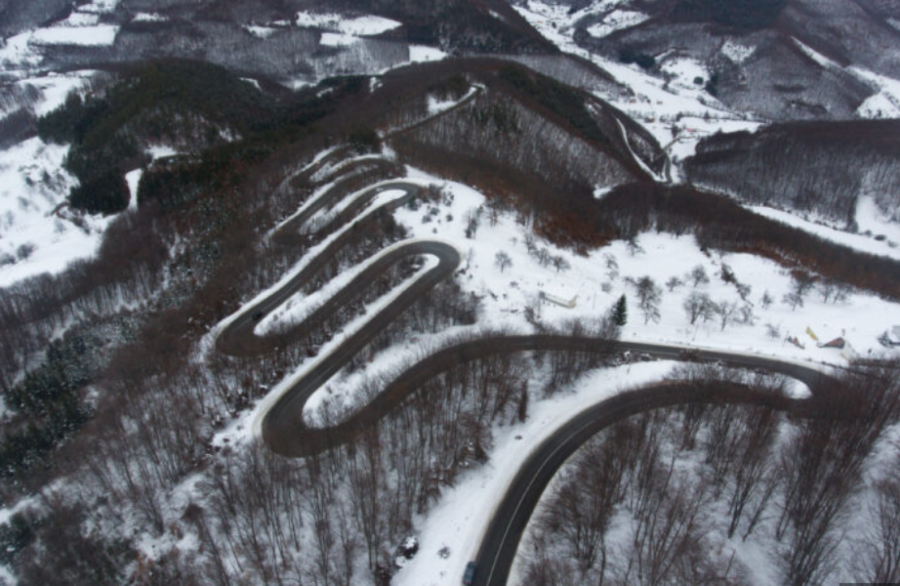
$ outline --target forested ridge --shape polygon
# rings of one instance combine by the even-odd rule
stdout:
[[[580,89],[505,60],[455,59],[388,72],[376,80],[347,75],[295,93],[251,84],[222,68],[195,62],[165,60],[122,69],[37,122],[41,138],[72,144],[66,166],[82,183],[70,195],[70,206],[115,215],[96,255],[54,275],[42,275],[0,290],[0,383],[5,411],[0,439],[0,493],[7,504],[39,494],[0,530],[0,560],[26,583],[119,584],[390,584],[412,548],[403,545],[446,490],[490,460],[496,438],[530,419],[530,401],[563,396],[587,372],[621,363],[616,338],[628,319],[658,320],[661,288],[651,275],[631,280],[614,308],[596,307],[594,319],[547,325],[530,305],[520,313],[538,336],[595,342],[597,350],[563,348],[457,354],[478,340],[511,340],[519,333],[477,328],[486,299],[506,294],[469,285],[471,254],[451,276],[420,297],[340,369],[337,380],[356,389],[346,401],[328,396],[309,416],[319,426],[332,429],[385,389],[398,387],[405,400],[349,439],[299,461],[278,457],[256,439],[234,440],[253,406],[422,267],[421,257],[391,266],[329,314],[300,326],[280,324],[265,337],[266,353],[228,355],[215,349],[220,325],[310,257],[316,269],[299,291],[310,298],[378,252],[409,238],[412,228],[390,213],[399,206],[436,235],[452,222],[453,191],[420,177],[416,199],[356,214],[371,201],[360,190],[405,179],[411,166],[470,185],[486,196],[465,221],[466,242],[504,217],[523,231],[515,240],[539,266],[564,276],[569,263],[620,240],[638,251],[638,237],[653,231],[692,236],[701,251],[743,252],[773,260],[790,272],[800,301],[816,286],[827,301],[854,290],[900,300],[898,262],[853,251],[751,213],[729,197],[737,158],[755,156],[748,140],[768,145],[768,133],[711,137],[686,166],[697,186],[660,184],[666,157],[655,138],[622,111]],[[785,584],[811,584],[829,568],[824,560],[862,487],[864,464],[899,412],[894,363],[860,363],[812,390],[829,400],[846,392],[846,402],[797,402],[796,420],[771,410],[728,406],[680,407],[628,420],[589,444],[548,496],[525,568],[528,581],[546,585],[574,575],[597,583],[605,575],[654,585],[718,578],[725,561],[704,553],[699,510],[725,504],[729,538],[775,531]],[[713,393],[721,384],[751,389],[780,404],[793,404],[782,381],[744,371],[695,366],[668,375],[677,384]],[[695,294],[684,307],[691,324],[721,320],[721,328],[754,320],[749,288],[722,262],[717,277],[740,293],[744,307]],[[791,126],[779,133],[766,162],[802,145],[831,141],[830,128]],[[880,166],[892,155],[892,132],[873,130],[858,159],[873,162],[872,182],[894,177]],[[613,514],[631,519],[636,534],[620,552],[606,547]],[[453,358],[406,389],[404,374],[440,352]],[[896,506],[897,478],[885,477],[875,490],[878,506]],[[372,364],[403,343],[420,352],[379,371]],[[143,167],[136,209],[129,209],[124,172]],[[297,221],[298,208],[325,197],[322,214]],[[891,539],[890,527],[864,559],[875,564]],[[699,461],[695,475],[676,475],[675,457]],[[148,148],[170,145],[181,154],[149,162]],[[515,280],[511,256],[496,255],[493,267]],[[683,277],[697,288],[710,280],[701,266]],[[786,161],[764,180],[788,182]],[[828,514],[809,507],[801,494],[814,494]],[[699,178],[708,167],[718,171],[720,183]],[[441,333],[435,348],[418,341]],[[149,556],[145,540],[163,545]],[[756,517],[778,516],[775,528]],[[687,284],[673,277],[669,291]],[[659,521],[674,529],[663,536]]]
[[[813,214],[854,229],[856,209],[860,198],[871,198],[885,215],[897,221],[900,207],[899,122],[895,120],[873,120],[838,122],[809,122],[771,125],[755,133],[723,133],[705,139],[697,146],[697,154],[686,161],[687,175],[693,183],[730,195],[743,202],[783,207]]]

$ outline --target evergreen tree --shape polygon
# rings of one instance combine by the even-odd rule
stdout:
[[[624,326],[627,322],[627,305],[626,296],[624,293],[619,299],[613,308],[612,317],[615,324],[619,327]]]

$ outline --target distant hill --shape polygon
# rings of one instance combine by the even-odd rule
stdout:
[[[411,60],[409,45],[428,45],[452,54],[466,52],[519,54],[546,54],[558,51],[503,0],[342,0],[335,2],[300,0],[213,0],[205,3],[192,0],[123,0],[113,7],[58,0],[12,1],[0,7],[0,30],[6,37],[41,26],[55,27],[52,32],[28,43],[41,56],[41,70],[89,68],[104,64],[163,58],[183,58],[209,61],[246,76],[275,78],[290,83],[311,83],[331,75],[375,73]],[[107,43],[91,38],[98,25],[113,33]],[[361,21],[387,23],[376,27],[351,26]]]
[[[618,59],[637,60],[652,71],[673,60],[692,59],[710,72],[703,82],[711,95],[730,107],[778,120],[829,119],[852,119],[863,102],[876,91],[875,86],[847,68],[855,65],[889,77],[900,74],[900,4],[876,0],[853,2],[826,0],[662,0],[654,2],[634,1],[621,2],[609,9],[586,10],[586,16],[577,24],[576,41],[585,49]],[[602,26],[623,13],[640,15],[628,26]]]

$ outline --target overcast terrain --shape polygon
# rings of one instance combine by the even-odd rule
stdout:
[[[0,584],[435,585],[468,584],[806,585],[900,581],[900,8],[888,1],[781,0],[7,0],[0,13]]]

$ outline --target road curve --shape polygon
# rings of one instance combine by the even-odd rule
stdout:
[[[440,262],[422,275],[330,354],[319,359],[313,368],[288,388],[261,414],[261,436],[271,450],[288,457],[305,457],[349,441],[403,403],[406,398],[430,378],[460,364],[492,354],[541,350],[609,353],[618,348],[665,359],[678,359],[685,348],[681,347],[545,334],[527,336],[495,336],[454,345],[439,351],[413,365],[392,382],[376,398],[345,421],[329,428],[309,428],[303,423],[302,410],[309,397],[417,299],[454,272],[460,262],[460,254],[454,246],[440,241],[420,240],[396,244],[290,332],[278,336],[258,337],[253,330],[260,318],[285,302],[332,259],[357,228],[421,194],[421,185],[395,180],[365,191],[324,227],[325,232],[345,225],[382,190],[399,189],[406,194],[355,220],[279,289],[243,310],[222,329],[215,343],[218,351],[237,356],[259,355],[278,345],[296,342],[333,312],[349,303],[391,264],[413,255],[434,255]],[[622,394],[582,411],[536,449],[520,470],[487,529],[476,560],[481,568],[475,584],[505,585],[522,533],[545,487],[563,462],[596,432],[627,417],[653,409],[688,403],[735,403],[761,405],[799,412],[814,399],[793,400],[774,394],[765,395],[740,386],[698,390],[685,383],[669,383]],[[797,378],[814,390],[823,375],[819,371],[797,364],[746,355],[701,350],[695,354],[700,360],[721,362],[734,367],[759,368]],[[344,196],[343,190],[334,190],[315,203],[316,209],[288,222],[280,229],[295,230],[318,210]]]
[[[521,466],[494,515],[484,535],[475,561],[479,569],[473,584],[479,586],[506,584],[520,541],[535,508],[548,484],[565,461],[598,432],[627,418],[651,410],[688,404],[736,404],[766,406],[782,411],[796,409],[807,400],[797,401],[779,395],[755,391],[739,385],[731,385],[700,389],[688,383],[671,383],[625,392],[585,409],[543,442]]]
[[[256,335],[254,330],[260,319],[284,303],[324,268],[355,234],[355,230],[361,230],[377,220],[378,214],[385,213],[405,204],[421,194],[422,187],[414,183],[398,181],[383,184],[366,190],[346,209],[320,230],[327,233],[346,222],[347,218],[372,201],[380,192],[390,190],[404,191],[404,195],[371,210],[365,217],[357,219],[349,228],[340,233],[318,254],[307,262],[299,272],[279,288],[260,300],[246,307],[222,329],[216,340],[217,351],[234,356],[256,356],[300,340],[334,310],[354,298],[353,291],[362,292],[367,281],[362,276],[371,279],[379,274],[374,268],[353,280],[354,289],[345,287],[310,316],[304,323],[284,334],[262,337]],[[408,256],[419,254],[433,254],[444,260],[438,268],[447,277],[459,263],[458,252],[446,243],[435,241],[430,247],[419,241],[415,246],[401,247],[376,265],[382,271],[390,264]],[[292,221],[278,230],[297,230],[300,226]],[[342,192],[333,192],[328,196],[334,201],[342,196]],[[322,202],[314,207],[321,210],[328,202]],[[417,288],[420,293],[425,293],[425,289]],[[309,220],[311,214],[303,216]]]

